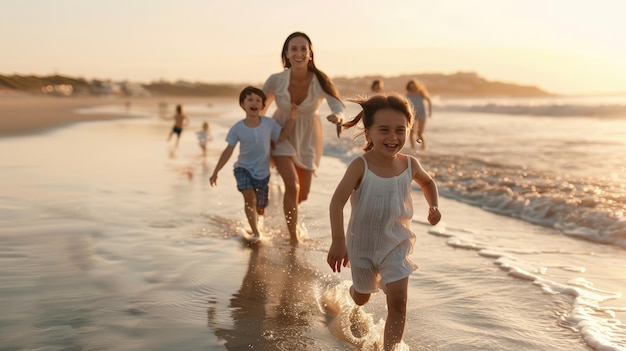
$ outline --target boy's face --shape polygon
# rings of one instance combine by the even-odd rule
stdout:
[[[256,94],[252,93],[245,97],[241,106],[243,108],[247,115],[254,116],[258,116],[263,108],[264,106],[262,97]]]

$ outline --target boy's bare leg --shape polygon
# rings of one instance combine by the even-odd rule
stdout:
[[[408,277],[401,280],[387,284],[387,299],[388,313],[385,325],[384,334],[384,351],[392,351],[396,344],[401,342],[405,326],[406,318],[406,309],[408,289]]]
[[[244,207],[247,219],[252,231],[253,235],[260,238],[260,233],[258,229],[258,218],[256,206],[256,195],[254,189],[246,189],[242,191],[244,198]]]

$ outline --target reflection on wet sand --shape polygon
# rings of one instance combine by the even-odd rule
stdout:
[[[319,316],[319,310],[314,292],[316,272],[299,261],[296,248],[292,246],[275,246],[263,243],[250,247],[250,258],[248,268],[238,292],[233,295],[230,304],[233,323],[232,329],[220,328],[211,322],[213,314],[209,313],[209,328],[214,329],[215,335],[224,340],[227,350],[295,350],[304,349],[315,344],[315,340],[306,335],[309,328]]]

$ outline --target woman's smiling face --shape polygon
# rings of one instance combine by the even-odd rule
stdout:
[[[311,53],[309,43],[304,37],[298,36],[291,39],[288,44],[286,55],[286,57],[290,62],[292,67],[306,67],[308,63],[311,58]]]

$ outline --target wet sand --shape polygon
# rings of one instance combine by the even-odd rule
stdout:
[[[209,104],[227,99],[236,102],[236,98],[232,97],[94,97],[57,97],[26,95],[14,95],[0,96],[0,137],[32,134],[78,122],[127,118],[130,116],[123,114],[79,114],[76,109],[91,107],[116,105],[134,107],[141,106],[157,114],[159,113],[159,103],[167,103],[167,113],[173,113],[175,104],[194,104],[205,103]]]

